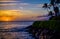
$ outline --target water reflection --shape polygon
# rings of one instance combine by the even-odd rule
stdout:
[[[18,27],[19,28],[23,28],[28,26],[32,24],[32,22],[1,22],[0,25],[0,29],[8,29],[16,27],[17,28]]]
[[[27,26],[32,24],[32,22],[25,22],[25,23],[24,22],[2,22],[2,23],[0,23],[0,39],[35,39],[32,37],[32,34],[30,34],[29,33],[25,31],[25,29],[24,28],[27,27]],[[10,32],[10,31],[13,31],[13,32]],[[19,32],[17,30],[19,30]],[[15,30],[15,33],[14,30]],[[6,32],[6,31],[8,31]],[[17,32],[16,32],[17,31]]]
[[[0,32],[0,39],[4,38],[5,39],[35,39],[31,36],[32,35],[27,32]]]

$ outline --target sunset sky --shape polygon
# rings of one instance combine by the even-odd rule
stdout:
[[[43,4],[45,3],[49,3],[49,0],[0,0],[0,21],[25,21],[29,20],[27,21],[32,20],[38,20],[47,19],[47,17],[39,17],[37,16],[42,16],[48,14],[47,10],[42,8]]]

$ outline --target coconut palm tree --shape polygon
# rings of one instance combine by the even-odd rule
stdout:
[[[53,12],[51,10],[48,15],[49,16],[53,16]]]
[[[57,7],[54,7],[55,16],[58,16],[59,12],[59,7],[55,6]]]
[[[60,0],[56,0],[55,4],[56,3],[60,3]]]
[[[43,8],[46,8],[48,12],[48,13],[51,12],[47,9],[50,9],[50,7],[53,6],[53,9],[55,13],[55,15],[56,17],[59,13],[59,8],[60,7],[56,6],[56,3],[58,5],[60,2],[60,0],[50,0],[50,4],[52,6],[50,6],[46,3],[43,5]]]
[[[50,8],[46,2],[43,6],[43,8],[47,9],[48,12],[49,12],[48,8],[49,10]]]
[[[54,6],[55,0],[50,0],[50,4]]]
[[[55,11],[55,16],[58,16],[59,12],[59,8],[60,7],[56,6],[56,3],[58,5],[60,2],[60,0],[51,0],[50,3],[53,7],[54,13]]]

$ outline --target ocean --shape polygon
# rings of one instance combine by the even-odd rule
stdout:
[[[24,30],[26,29],[24,28],[28,27],[28,26],[33,24],[33,22],[0,22],[0,39],[35,39],[31,36],[33,35],[28,32]]]

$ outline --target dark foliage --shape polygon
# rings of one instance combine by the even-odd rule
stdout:
[[[47,8],[48,6],[46,2],[43,6],[43,8]]]
[[[49,16],[53,16],[53,14],[51,10],[48,15]]]

